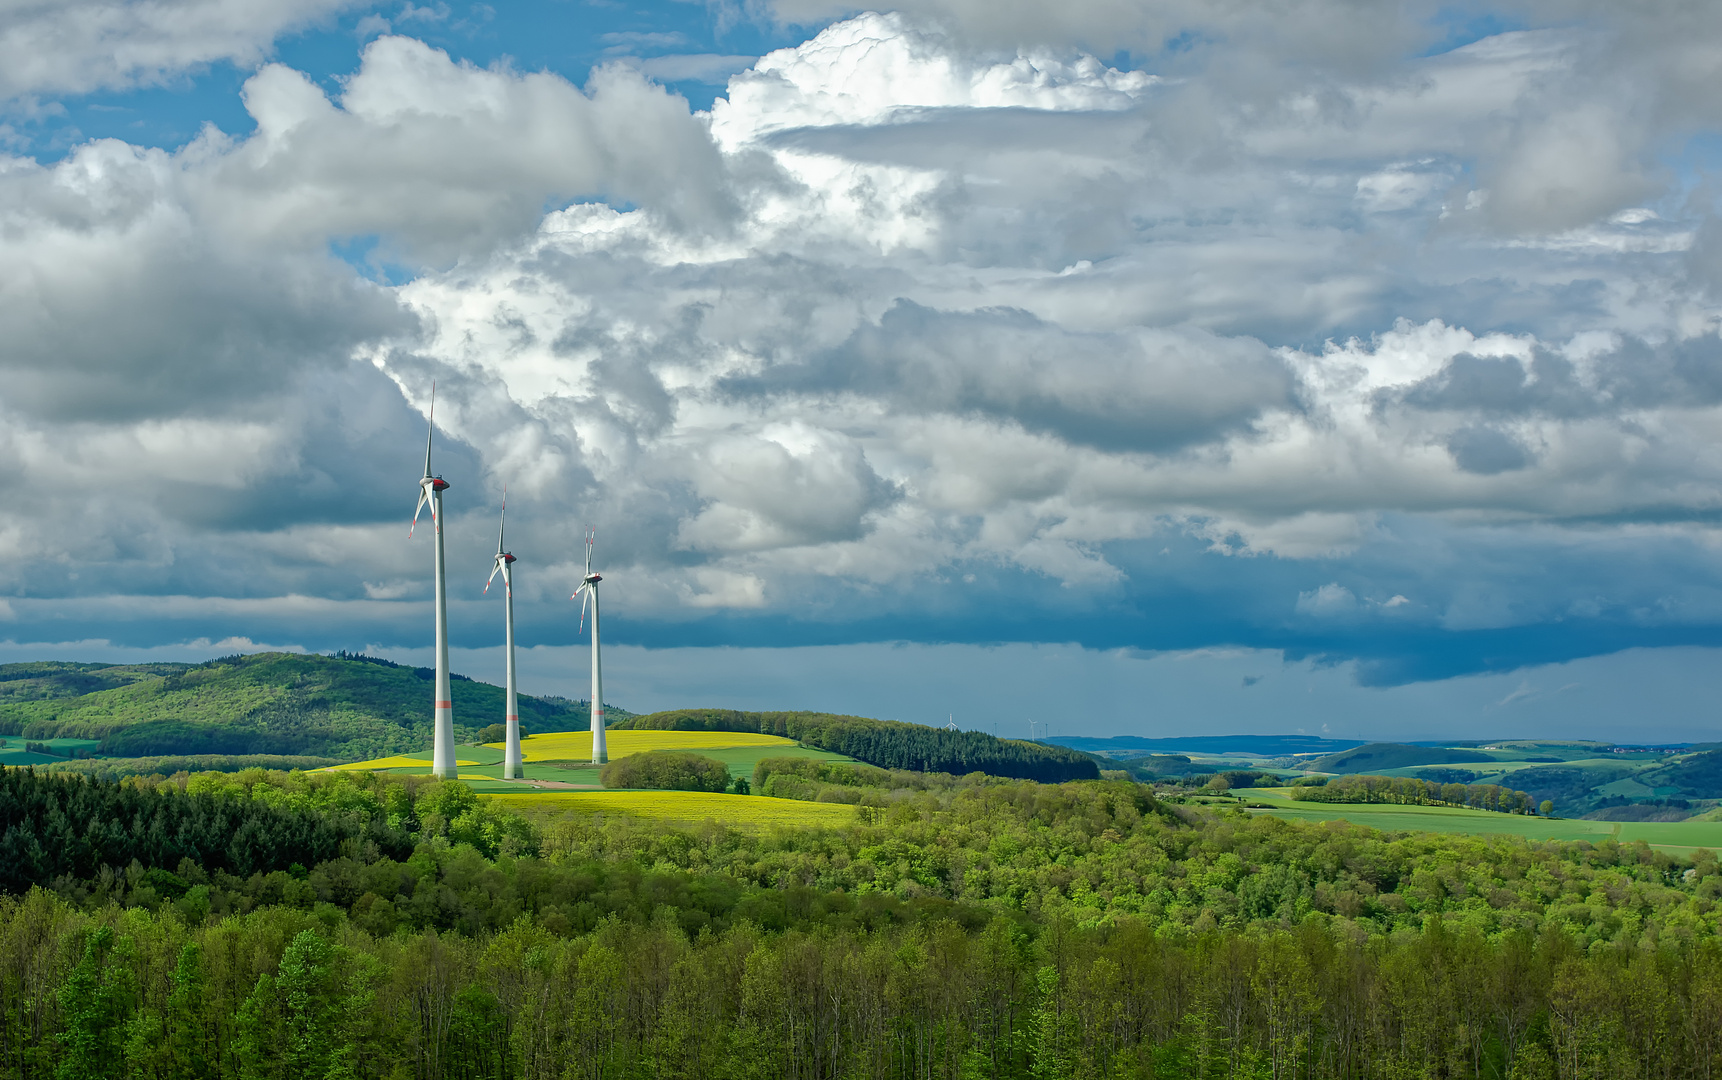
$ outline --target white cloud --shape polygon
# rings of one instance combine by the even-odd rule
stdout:
[[[1299,593],[1295,608],[1299,613],[1324,617],[1333,617],[1352,614],[1358,610],[1358,602],[1354,593],[1348,588],[1337,583],[1328,583],[1315,590]]]
[[[82,93],[94,90],[159,84],[188,69],[221,61],[250,66],[263,58],[278,35],[354,5],[356,0],[179,0],[169,3],[138,3],[125,0],[9,0],[0,6],[0,101],[31,93]]]
[[[269,243],[322,245],[330,237],[382,236],[385,255],[446,263],[481,253],[536,226],[547,202],[592,195],[650,203],[658,215],[693,229],[718,227],[730,213],[723,166],[701,122],[688,113],[685,101],[652,84],[631,68],[619,65],[596,68],[584,90],[551,73],[476,68],[413,39],[393,35],[369,43],[359,72],[345,81],[338,103],[302,73],[278,64],[266,65],[244,85],[245,105],[257,122],[257,133],[233,148],[213,137],[186,150],[182,157],[203,167],[195,171],[201,205],[224,229]]]
[[[753,69],[731,78],[727,96],[713,104],[713,133],[727,150],[787,128],[877,124],[914,110],[946,108],[1020,108],[1062,111],[1129,108],[1156,80],[1145,72],[1112,70],[1086,54],[1070,60],[1051,51],[1023,52],[1006,62],[977,62],[898,14],[867,13],[832,25],[806,43],[762,56]]]

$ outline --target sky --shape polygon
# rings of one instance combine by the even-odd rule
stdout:
[[[445,477],[455,670],[500,682],[500,600],[483,592],[506,485],[525,690],[581,696],[586,675],[576,605],[583,528],[597,529],[610,701],[635,710],[690,705],[815,708],[1019,733],[1169,735],[1298,731],[1355,738],[1589,737],[1639,742],[1718,739],[1722,678],[1722,219],[1722,8],[1678,2],[1445,3],[919,0],[875,11],[815,0],[377,4],[340,0],[0,1],[0,661],[190,659],[252,649],[361,650],[421,664],[430,658],[431,544],[407,533],[436,381],[435,470]]]

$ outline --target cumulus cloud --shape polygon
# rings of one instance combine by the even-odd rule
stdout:
[[[433,377],[452,514],[477,560],[502,483],[521,501],[522,597],[564,597],[577,575],[575,525],[599,523],[619,611],[663,627],[726,617],[817,618],[835,627],[938,611],[936,636],[1032,634],[1015,593],[1082,639],[1121,645],[1176,625],[1186,648],[1321,628],[1323,648],[1376,648],[1352,633],[1465,633],[1570,620],[1694,627],[1722,612],[1722,592],[1671,594],[1656,564],[1706,566],[1717,499],[1722,347],[1708,273],[1713,208],[1683,194],[1648,155],[1642,119],[1676,115],[1657,90],[1607,103],[1584,84],[1643,55],[1602,39],[1600,21],[1512,32],[1426,58],[1409,56],[1427,34],[1387,9],[1347,21],[1340,41],[1278,43],[1223,11],[1088,4],[970,9],[954,3],[848,18],[735,74],[709,112],[694,112],[634,61],[599,67],[582,87],[550,73],[471,65],[405,36],[373,40],[336,95],[284,64],[264,65],[243,90],[257,131],[240,139],[211,130],[177,153],[93,142],[53,165],[9,161],[0,302],[14,337],[0,348],[6,433],[25,468],[8,480],[38,517],[0,540],[63,594],[314,596],[352,609],[373,641],[410,612],[424,554],[399,540]],[[1173,25],[1212,33],[1150,71],[1111,66],[1073,43],[1145,40]],[[107,476],[142,485],[143,501],[87,497]],[[1266,48],[1273,77],[1233,78]],[[1571,587],[1522,571],[1553,559]],[[399,286],[371,281],[382,264],[407,268]],[[1632,581],[1617,572],[1621,550],[1643,554]],[[327,617],[289,604],[256,618]]]
[[[137,3],[124,0],[9,0],[0,6],[0,101],[30,94],[79,93],[161,83],[191,68],[222,60],[248,66],[263,58],[278,35],[355,5],[357,0],[178,0],[162,3]]]
[[[532,229],[546,204],[582,196],[651,203],[659,214],[684,227],[716,228],[729,213],[722,161],[686,103],[624,65],[600,67],[582,90],[556,74],[477,68],[410,38],[389,35],[366,45],[360,70],[344,83],[338,103],[302,73],[278,64],[267,65],[244,85],[244,104],[257,123],[256,134],[230,149],[218,139],[187,149],[186,157],[203,159],[201,200],[223,227],[271,242],[321,244],[329,237],[380,237],[395,258],[449,263]]]

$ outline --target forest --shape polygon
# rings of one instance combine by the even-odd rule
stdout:
[[[1350,775],[1335,777],[1320,783],[1297,783],[1291,789],[1292,797],[1300,801],[1335,803],[1380,803],[1410,805],[1445,805],[1511,813],[1534,813],[1537,807],[1528,793],[1491,784],[1442,783],[1429,778]]]
[[[1099,767],[1091,756],[1060,746],[999,738],[981,732],[948,730],[907,723],[811,712],[747,712],[723,709],[681,709],[634,717],[610,726],[620,729],[750,732],[792,738],[808,746],[841,754],[883,769],[912,770],[960,775],[972,772],[1051,783],[1099,778]]]
[[[1147,788],[1121,780],[1040,784],[970,775],[896,788],[844,828],[754,833],[585,814],[519,816],[494,810],[463,785],[389,774],[217,773],[111,782],[6,769],[0,795],[5,865],[31,868],[8,878],[0,905],[0,1075],[12,1077],[1287,1077],[1715,1077],[1722,1066],[1721,870],[1709,852],[1681,861],[1642,845],[1533,843],[1513,838],[1384,833],[1156,802]]]

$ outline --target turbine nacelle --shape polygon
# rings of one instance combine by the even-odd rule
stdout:
[[[429,503],[434,521],[437,516],[437,501],[432,497],[451,486],[439,476],[433,476],[431,469],[431,449],[434,428],[435,381],[433,379],[428,425],[423,477],[420,482],[421,493],[414,510],[412,521],[409,527],[409,539],[411,539],[421,512]],[[437,532],[440,537],[440,522],[437,522]]]
[[[582,579],[584,583],[590,585],[602,581],[602,575],[595,573],[589,573]]]

